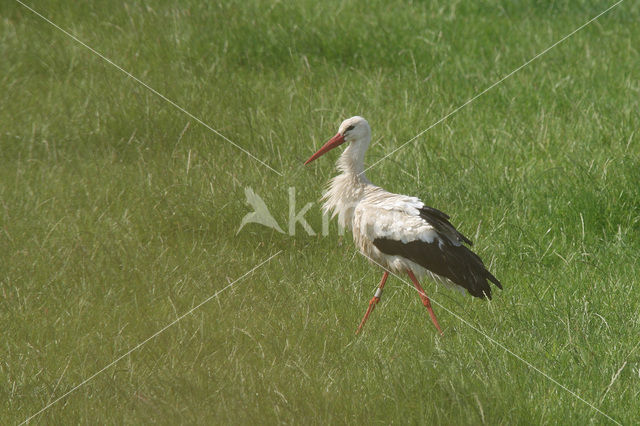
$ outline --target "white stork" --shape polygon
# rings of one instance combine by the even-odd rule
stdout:
[[[469,292],[472,296],[491,299],[490,281],[502,289],[501,283],[488,271],[479,257],[463,244],[473,244],[449,222],[449,216],[441,211],[427,206],[417,198],[388,192],[370,182],[364,174],[364,157],[371,140],[371,128],[364,118],[356,116],[342,122],[336,135],[306,161],[305,165],[345,142],[349,143],[337,162],[337,167],[342,173],[331,180],[329,187],[323,196],[325,212],[332,211],[332,217],[336,215],[341,226],[352,230],[355,244],[364,256],[385,269],[382,279],[356,332],[360,331],[380,298],[389,273],[407,273],[418,291],[423,303],[439,333],[443,334],[431,306],[430,301],[417,279],[426,276],[450,288]]]

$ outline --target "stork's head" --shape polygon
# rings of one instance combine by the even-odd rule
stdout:
[[[371,130],[367,120],[359,116],[355,116],[343,121],[340,126],[337,134],[327,142],[314,154],[304,163],[305,165],[316,159],[332,149],[348,141],[364,157],[364,153],[368,147],[371,135]]]

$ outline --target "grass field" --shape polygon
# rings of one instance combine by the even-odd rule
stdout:
[[[608,416],[623,424],[640,423],[640,146],[640,6],[627,0],[371,170],[368,178],[389,190],[420,196],[426,203],[447,212],[504,285],[490,303],[425,284],[446,336],[438,337],[414,290],[394,277],[361,337],[353,335],[381,274],[356,253],[349,234],[341,238],[332,223],[329,236],[310,236],[298,225],[294,236],[251,223],[236,234],[243,216],[252,210],[245,202],[245,187],[260,195],[283,230],[288,231],[289,187],[296,188],[296,211],[313,202],[305,218],[318,234],[322,227],[318,200],[328,179],[335,174],[333,152],[305,168],[301,163],[335,132],[341,119],[358,114],[369,119],[374,137],[367,161],[370,165],[615,2],[611,1],[500,2],[338,1],[181,1],[28,1],[29,5],[283,174],[269,170],[19,4],[10,0],[0,5],[0,353],[0,424],[19,424],[272,255],[280,254],[32,419],[41,424],[113,423],[476,424],[609,424]],[[603,412],[597,411],[508,352],[495,340]]]

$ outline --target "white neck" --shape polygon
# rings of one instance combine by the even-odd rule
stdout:
[[[324,212],[332,211],[332,217],[338,214],[338,221],[340,225],[346,228],[350,228],[354,210],[360,200],[364,197],[366,188],[372,184],[366,177],[364,173],[364,156],[369,144],[368,138],[360,140],[350,142],[346,149],[342,154],[337,162],[337,167],[342,173],[331,180],[329,187],[322,198],[325,200],[323,207]]]
[[[337,167],[342,173],[356,175],[360,180],[368,182],[364,174],[364,158],[370,142],[370,136],[367,136],[349,143],[347,147],[343,152],[337,162]]]
[[[352,145],[349,145],[344,151],[339,158],[337,162],[337,167],[342,173],[347,174],[351,174],[364,177],[364,159],[355,152]]]

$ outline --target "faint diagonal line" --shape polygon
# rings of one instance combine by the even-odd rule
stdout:
[[[586,400],[570,389],[513,351],[508,348],[503,344],[496,340],[474,325],[456,313],[452,311],[445,306],[430,297],[430,300],[448,313],[452,315],[465,324],[489,340],[490,342],[499,347],[550,381],[590,407],[597,412],[616,424],[621,426],[621,423],[602,411],[593,404]],[[419,291],[410,283],[403,278],[386,268],[375,260],[361,252],[361,254],[365,257],[385,270],[415,291]]]
[[[97,376],[153,339],[180,321],[211,300],[215,298],[223,292],[228,289],[241,280],[250,275],[256,270],[270,261],[275,257],[282,253],[282,250],[279,251],[260,263],[244,274],[230,283],[226,286],[212,295],[177,318],[152,335],[141,342],[83,381],[62,395],[46,405],[41,409],[23,421],[20,425],[26,424],[34,418],[87,383]]]
[[[230,139],[179,105],[175,102],[153,88],[93,48],[91,47],[75,36],[62,28],[20,0],[14,0],[18,3],[78,43],[141,85],[170,104],[171,105],[197,122],[224,140],[243,152],[251,158],[269,169],[280,176],[284,175],[272,167],[252,154],[247,150]]]
[[[441,118],[409,140],[393,150],[389,153],[366,168],[361,174],[372,168],[387,158],[414,141],[421,136],[465,107],[521,70],[578,32],[602,16],[610,11],[625,0],[620,0],[614,4],[571,32],[560,39],[547,48],[542,51],[508,74],[486,88],[482,91],[465,102]]]

